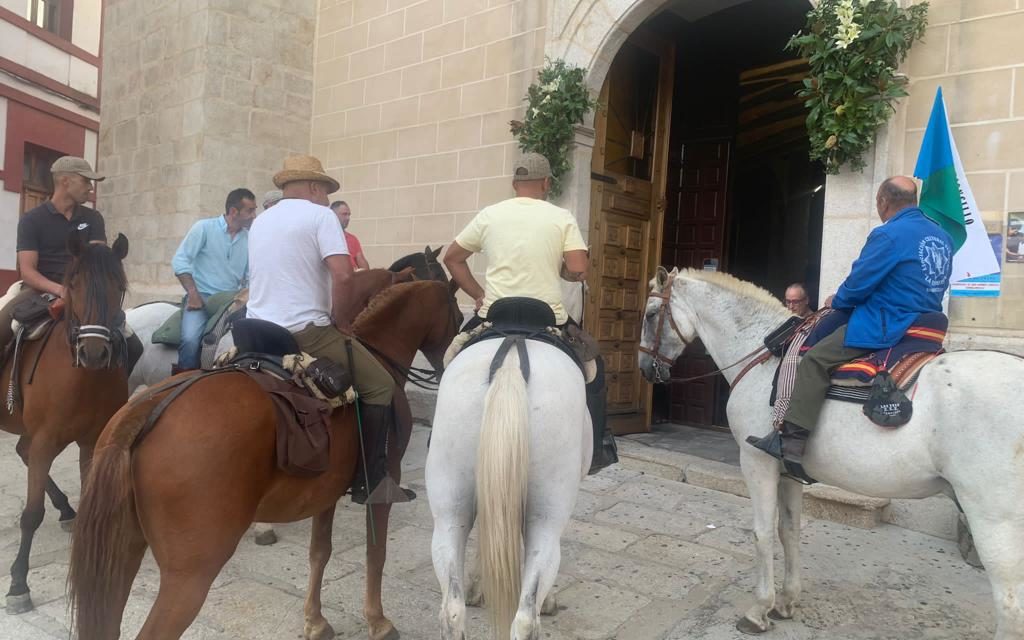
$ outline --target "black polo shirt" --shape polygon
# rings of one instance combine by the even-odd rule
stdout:
[[[83,233],[87,241],[97,241],[106,242],[104,218],[97,210],[77,204],[69,221],[49,200],[22,215],[19,220],[17,235],[17,251],[38,251],[37,269],[45,277],[57,283],[62,283],[67,266],[71,260],[67,247],[69,234],[73,231]]]

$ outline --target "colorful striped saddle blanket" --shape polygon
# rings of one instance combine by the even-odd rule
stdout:
[[[898,387],[906,393],[916,383],[919,373],[924,366],[943,352],[943,343],[948,326],[948,319],[943,313],[927,313],[921,315],[907,331],[901,341],[889,349],[879,350],[840,366],[833,373],[828,398],[860,403],[865,402],[873,379],[882,370],[888,370]],[[819,340],[847,322],[849,315],[844,312],[835,312],[822,319],[802,346],[801,355]]]

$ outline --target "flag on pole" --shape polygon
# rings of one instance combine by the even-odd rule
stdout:
[[[944,229],[953,239],[955,251],[951,279],[951,296],[998,296],[1000,264],[993,250],[964,171],[950,127],[942,91],[939,86],[913,175],[923,181],[920,199],[920,207],[926,215]]]

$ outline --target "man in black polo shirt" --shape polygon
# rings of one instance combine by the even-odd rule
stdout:
[[[90,243],[106,244],[104,219],[98,211],[82,205],[90,200],[94,190],[94,183],[105,178],[94,172],[87,160],[70,156],[58,158],[51,168],[55,191],[49,200],[22,215],[19,221],[17,233],[17,260],[22,279],[22,291],[0,310],[0,348],[7,344],[13,336],[11,325],[13,309],[20,302],[32,296],[47,293],[59,297],[63,296],[62,280],[71,258],[67,248],[68,235],[73,231],[83,234]],[[141,341],[134,334],[128,338],[128,361],[132,366],[142,353]]]

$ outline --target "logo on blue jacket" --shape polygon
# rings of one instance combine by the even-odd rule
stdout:
[[[951,252],[949,244],[936,236],[927,236],[920,241],[918,248],[918,254],[920,265],[924,279],[929,286],[938,289],[944,289],[948,284],[948,276],[950,272]]]

